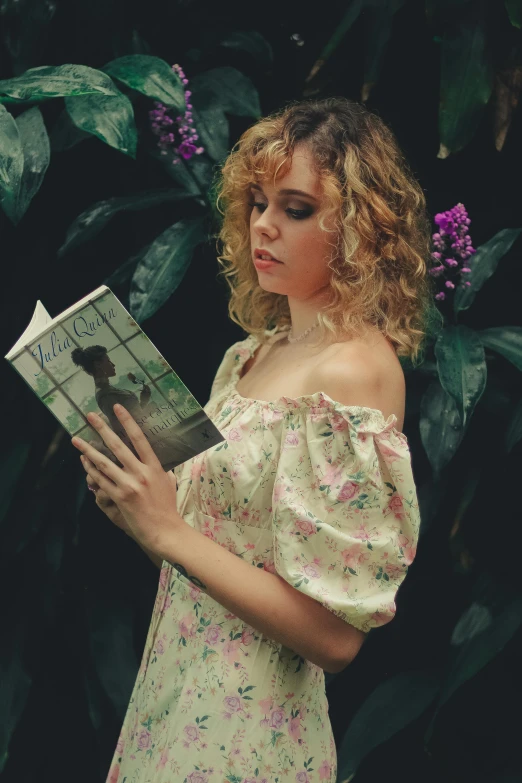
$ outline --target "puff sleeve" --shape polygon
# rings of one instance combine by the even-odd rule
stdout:
[[[290,585],[318,601],[337,616],[364,632],[389,622],[395,614],[395,596],[415,556],[420,520],[416,490],[412,473],[410,452],[406,437],[395,429],[396,416],[392,415],[386,422],[381,412],[374,409],[344,406],[319,393],[311,405],[301,406],[285,414],[281,445],[272,498],[272,526],[275,570]]]

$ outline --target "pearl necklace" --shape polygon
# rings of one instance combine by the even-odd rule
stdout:
[[[290,343],[294,343],[300,341],[306,337],[312,330],[316,328],[320,324],[317,322],[314,324],[306,330],[300,335],[295,337],[290,335],[291,329],[287,337],[287,338]]]

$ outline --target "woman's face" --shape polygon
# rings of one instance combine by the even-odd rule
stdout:
[[[102,378],[113,377],[116,375],[115,366],[114,364],[106,353],[102,358],[95,362],[94,369],[94,377]]]
[[[331,243],[335,235],[323,233],[318,224],[317,214],[321,205],[322,190],[319,178],[313,168],[313,159],[306,146],[299,145],[295,148],[290,171],[282,178],[277,180],[275,188],[271,181],[258,182],[255,187],[249,188],[249,203],[254,204],[250,218],[250,229],[252,262],[255,266],[259,254],[256,249],[269,253],[281,263],[272,264],[265,269],[257,268],[259,283],[265,290],[299,299],[308,299],[328,287],[331,273],[327,265],[331,252]],[[284,193],[285,190],[300,190],[309,195]]]

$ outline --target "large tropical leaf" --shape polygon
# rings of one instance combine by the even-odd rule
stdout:
[[[200,110],[215,105],[220,106],[222,110],[232,115],[259,118],[261,114],[258,92],[250,79],[234,67],[225,66],[212,69],[198,74],[192,78],[191,83],[192,90],[191,103],[198,106]]]
[[[115,215],[123,211],[137,211],[149,208],[167,202],[183,201],[192,198],[192,194],[180,189],[166,189],[162,190],[151,191],[120,197],[114,197],[97,202],[89,207],[76,218],[67,231],[65,242],[58,251],[58,256],[62,257],[83,243],[96,237],[100,232]]]
[[[451,460],[464,436],[464,431],[455,401],[442,387],[438,381],[434,381],[428,387],[422,398],[420,412],[420,420],[419,424],[421,439],[430,463],[433,469],[435,480],[439,480],[441,471]]]
[[[65,98],[66,109],[75,125],[82,130],[96,136],[109,145],[133,158],[136,158],[137,134],[132,104],[129,99],[121,93],[113,96],[85,95]]]
[[[23,172],[23,149],[19,129],[15,120],[5,107],[0,105],[0,204],[5,213],[13,222],[17,222],[17,207]]]
[[[508,327],[494,327],[483,330],[478,333],[484,346],[502,355],[516,366],[518,370],[522,371],[522,327],[512,326]]]
[[[58,97],[76,96],[94,94],[101,96],[114,96],[120,94],[110,78],[104,73],[88,66],[73,64],[67,64],[59,66],[42,66],[30,69],[20,76],[0,81],[0,103],[30,101],[40,101]]]
[[[404,4],[406,0],[376,0],[375,5],[369,2],[370,6],[374,5],[367,15],[366,33],[367,37],[365,49],[364,76],[364,83],[362,91],[362,101],[368,101],[371,87],[378,81],[382,68],[382,64],[390,42],[392,34],[394,17],[397,12]]]
[[[229,49],[244,51],[250,55],[264,68],[271,64],[274,58],[272,46],[262,34],[255,30],[232,30],[219,39],[219,45]]]
[[[93,138],[91,134],[83,131],[75,125],[65,107],[55,122],[50,132],[50,137],[51,151],[56,152],[65,151],[73,147],[82,141]]]
[[[496,657],[519,629],[522,622],[522,596],[516,596],[492,621],[487,623],[484,629],[477,633],[473,623],[469,627],[471,632],[465,642],[461,643],[454,655],[443,683],[437,704],[437,708],[426,734],[425,741],[429,741],[432,735],[436,718],[440,709],[460,687],[474,676]]]
[[[421,715],[435,699],[440,687],[440,676],[436,673],[428,671],[412,671],[398,674],[386,680],[374,690],[354,716],[343,738],[338,755],[338,780],[342,783],[348,783],[353,779],[360,764],[368,754]]]
[[[173,108],[177,113],[185,112],[185,88],[180,78],[165,61],[157,57],[145,54],[134,54],[121,57],[110,62],[101,69],[112,78],[121,82],[152,99]]]
[[[521,0],[505,0],[505,6],[508,13],[511,24],[516,27],[520,29],[522,26],[522,4]]]
[[[520,399],[515,408],[507,429],[504,440],[506,449],[509,453],[513,447],[522,437],[522,399]]]
[[[435,352],[440,382],[445,391],[452,397],[456,404],[463,426],[466,427],[476,405],[485,389],[487,377],[487,366],[485,361],[484,348],[478,333],[463,325],[446,327],[439,335],[435,344]]]
[[[18,222],[25,213],[33,198],[40,188],[50,162],[50,146],[49,139],[40,110],[35,106],[17,116],[16,121],[19,130],[23,153],[24,163],[16,210],[16,221]]]
[[[180,284],[189,266],[195,247],[206,238],[203,232],[204,221],[202,217],[190,219],[182,219],[162,233],[151,245],[137,266],[132,279],[130,294],[130,306],[132,315],[139,323],[151,316],[163,305]]]
[[[439,157],[445,157],[451,153],[461,150],[471,139],[475,133],[491,95],[494,78],[494,66],[487,45],[486,0],[478,0],[474,3],[467,4],[468,11],[450,19],[446,23],[442,41],[439,116],[439,131],[441,146]]]
[[[469,263],[471,270],[466,279],[472,284],[462,289],[458,287],[454,299],[454,311],[456,312],[468,309],[473,302],[476,294],[495,271],[499,261],[510,249],[518,237],[522,229],[502,229],[486,243],[478,247],[476,253],[471,256]]]

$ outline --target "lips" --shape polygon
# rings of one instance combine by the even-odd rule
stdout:
[[[254,258],[257,259],[261,259],[262,255],[270,257],[267,259],[262,259],[265,260],[271,260],[275,262],[282,263],[276,258],[268,251],[257,248],[255,248],[254,253]]]

